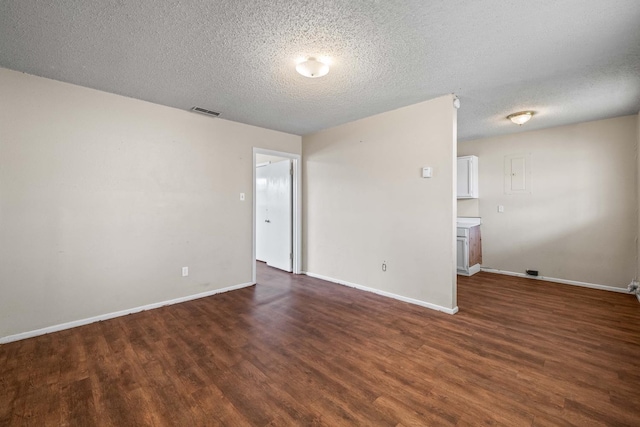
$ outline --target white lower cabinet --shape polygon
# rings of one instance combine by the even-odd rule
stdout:
[[[456,244],[457,254],[457,274],[470,276],[480,271],[482,259],[481,239],[479,226],[474,226],[470,227],[457,227],[457,240]]]
[[[465,237],[457,237],[457,270],[459,274],[462,271],[468,271],[469,267],[468,262],[468,239]]]

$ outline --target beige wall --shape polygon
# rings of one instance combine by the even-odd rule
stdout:
[[[637,140],[635,156],[636,160],[636,173],[636,182],[638,203],[637,207],[638,219],[638,235],[640,236],[640,112],[639,112],[636,119],[637,128],[636,132]],[[636,252],[636,272],[635,277],[637,281],[640,277],[640,237],[636,240],[637,245]]]
[[[252,146],[300,154],[301,137],[226,121],[7,70],[0,68],[0,337],[252,281]],[[190,276],[181,278],[181,266],[189,266]],[[246,202],[239,201],[239,192],[247,193]]]
[[[304,271],[452,309],[456,306],[454,228],[455,211],[454,178],[456,147],[456,114],[451,95],[367,118],[303,137],[303,249]],[[433,166],[433,179],[420,178],[422,166]],[[380,268],[384,261],[388,267],[386,273]]]
[[[479,159],[479,173],[480,197],[478,201],[458,201],[459,214],[478,215],[482,217],[483,267],[521,273],[528,269],[537,269],[542,276],[623,288],[636,276],[636,237],[638,233],[638,199],[636,183],[638,116],[630,116],[459,143],[458,147],[459,155],[477,155]],[[515,195],[504,195],[504,156],[519,153],[531,153],[531,194]],[[497,213],[497,205],[504,205],[504,213]]]
[[[460,217],[479,217],[479,199],[467,199],[463,200],[457,200],[457,215]],[[482,197],[482,194],[479,195]]]

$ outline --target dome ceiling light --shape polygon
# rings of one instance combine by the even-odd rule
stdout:
[[[326,60],[322,61],[317,59],[313,57],[310,57],[305,60],[301,62],[296,65],[296,71],[302,75],[306,77],[312,78],[316,78],[325,76],[329,71],[329,66]]]
[[[523,112],[519,112],[511,114],[507,116],[507,119],[511,120],[514,124],[521,125],[522,125],[530,120],[534,114],[534,112],[532,111],[521,111]]]

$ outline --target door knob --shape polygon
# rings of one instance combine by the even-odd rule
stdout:
[[[270,223],[270,220],[266,219],[268,220],[265,220],[266,223]]]

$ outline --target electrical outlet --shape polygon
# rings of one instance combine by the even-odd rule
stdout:
[[[182,267],[182,277],[187,277],[189,273],[188,268],[189,267]]]

